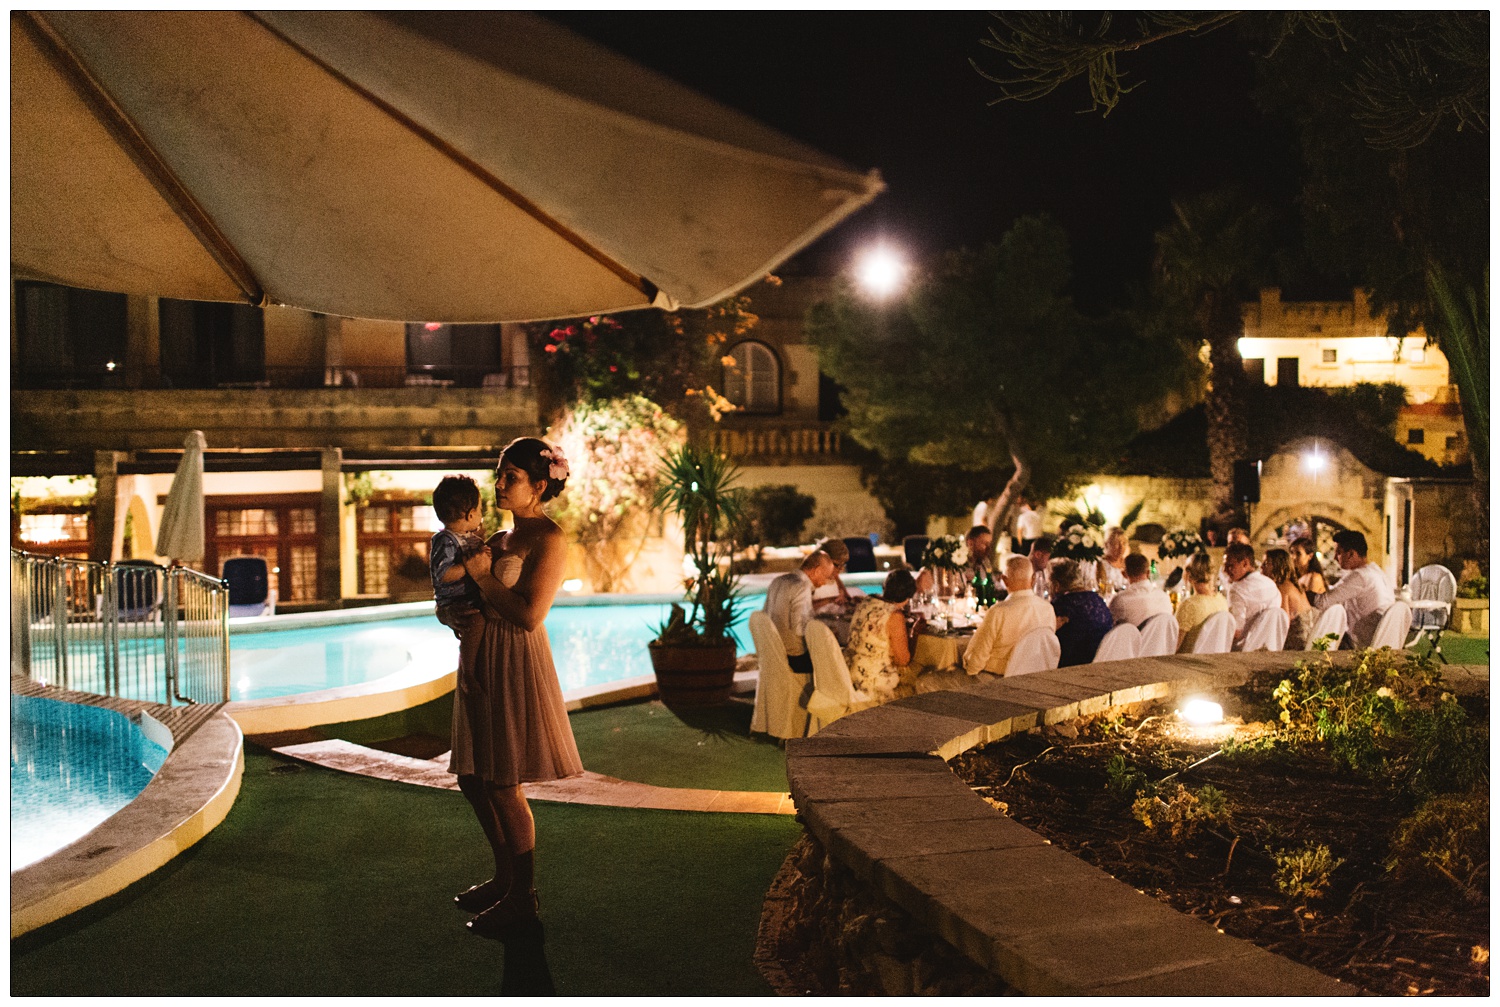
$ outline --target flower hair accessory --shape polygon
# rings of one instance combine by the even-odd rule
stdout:
[[[559,447],[551,446],[540,452],[540,456],[549,461],[548,478],[555,480],[562,480],[567,478],[570,473],[568,461]]]

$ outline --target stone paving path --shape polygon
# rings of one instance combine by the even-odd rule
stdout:
[[[794,815],[795,808],[789,794],[661,787],[614,778],[586,771],[581,776],[558,781],[524,784],[527,798],[552,802],[647,809]],[[447,770],[448,753],[429,760],[401,756],[335,739],[276,744],[274,737],[268,747],[279,754],[328,768],[379,779],[457,791],[457,778]]]

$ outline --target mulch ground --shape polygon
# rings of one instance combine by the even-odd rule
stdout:
[[[1178,777],[1190,790],[1208,783],[1226,794],[1231,820],[1178,842],[1161,830],[1149,831],[1133,817],[1129,806],[1106,791],[1108,761],[1120,754],[1157,782],[1211,755],[1232,732],[1242,740],[1268,732],[1268,711],[1247,691],[1225,700],[1226,727],[1206,729],[1184,726],[1167,706],[1112,720],[1080,721],[1017,737],[964,754],[952,763],[959,775],[1016,820],[1115,877],[1226,932],[1380,995],[1488,995],[1489,893],[1473,901],[1441,881],[1397,880],[1384,866],[1391,834],[1408,809],[1390,791],[1311,754],[1214,757]],[[1326,892],[1319,898],[1289,898],[1275,886],[1273,850],[1300,848],[1309,843],[1325,844],[1345,862],[1332,872]]]

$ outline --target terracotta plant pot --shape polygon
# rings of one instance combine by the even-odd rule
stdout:
[[[732,640],[720,644],[650,646],[649,650],[658,685],[659,698],[668,707],[702,707],[723,705],[728,702],[733,684],[737,654],[736,643]]]

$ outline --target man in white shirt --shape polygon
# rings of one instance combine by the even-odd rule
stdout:
[[[1021,502],[1019,512],[1016,519],[1016,538],[1020,541],[1016,551],[1025,556],[1029,551],[1031,543],[1040,538],[1043,534],[1044,527],[1042,515],[1033,508],[1030,499],[1023,498]]]
[[[1128,585],[1112,597],[1109,606],[1116,625],[1129,623],[1139,628],[1146,619],[1159,614],[1172,615],[1173,609],[1167,594],[1149,580],[1150,561],[1143,554],[1135,553],[1125,557],[1125,574]]]
[[[799,570],[786,573],[774,579],[768,587],[764,609],[781,635],[792,671],[809,676],[812,672],[812,662],[806,648],[805,633],[807,624],[813,615],[812,591],[833,580],[835,564],[828,554],[820,550],[814,552],[804,559]]]
[[[1237,650],[1242,643],[1248,623],[1263,610],[1281,606],[1281,596],[1276,584],[1257,569],[1253,546],[1242,542],[1235,542],[1226,547],[1223,563],[1223,571],[1229,582],[1227,597],[1230,612],[1235,624],[1234,646]]]
[[[1363,534],[1356,531],[1343,531],[1334,536],[1334,559],[1344,573],[1333,587],[1314,601],[1315,607],[1321,610],[1335,604],[1343,604],[1348,623],[1348,634],[1356,647],[1368,646],[1381,615],[1394,601],[1394,591],[1383,570],[1367,561],[1367,543]]]
[[[1003,675],[1015,645],[1028,632],[1039,627],[1052,628],[1055,624],[1055,616],[1051,604],[1037,596],[1032,589],[1033,570],[1031,562],[1026,556],[1011,556],[1004,565],[1004,580],[1009,593],[1005,600],[991,607],[964,653],[963,664],[968,675],[974,676],[982,672]]]

